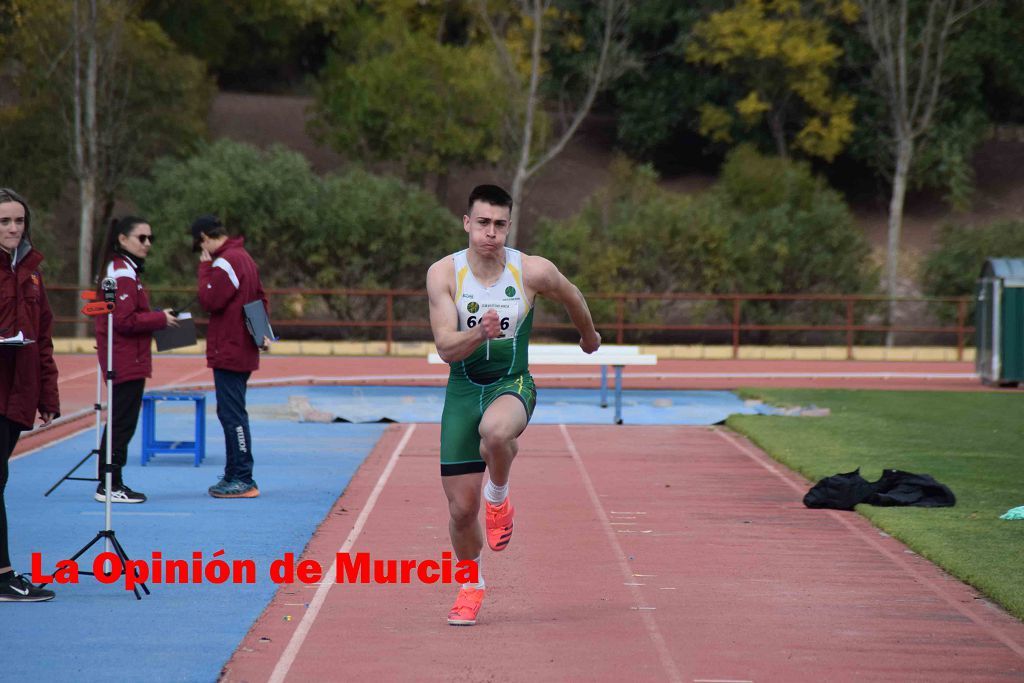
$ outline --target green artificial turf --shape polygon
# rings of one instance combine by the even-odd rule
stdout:
[[[966,393],[779,389],[749,389],[742,392],[745,398],[757,398],[775,406],[826,406],[832,413],[826,417],[800,417],[733,415],[726,424],[747,436],[775,459],[813,480],[859,468],[866,479],[874,482],[886,467],[930,475],[951,488],[957,497],[957,505],[949,508],[881,507],[860,504],[856,509],[873,523],[957,577],[981,590],[1018,618],[1024,620],[1024,521],[1005,521],[998,518],[1009,509],[1024,504],[1024,394],[1018,391]]]

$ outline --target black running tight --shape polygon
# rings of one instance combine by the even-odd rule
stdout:
[[[9,555],[8,534],[4,493],[9,475],[9,459],[19,438],[22,427],[8,420],[5,416],[0,416],[0,568],[12,566]]]

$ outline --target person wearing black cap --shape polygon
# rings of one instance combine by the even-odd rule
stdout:
[[[253,498],[259,496],[260,491],[253,477],[253,450],[246,404],[247,383],[251,373],[259,367],[259,350],[268,348],[271,340],[264,337],[262,347],[257,348],[245,325],[244,305],[260,299],[269,313],[269,308],[255,262],[244,248],[244,237],[229,237],[226,227],[216,216],[208,214],[197,217],[192,224],[193,250],[200,253],[198,272],[198,302],[209,314],[206,344],[207,364],[213,370],[218,417],[224,430],[226,447],[225,469],[221,481],[207,489],[211,496],[218,498]]]
[[[31,430],[37,413],[44,425],[48,425],[59,415],[58,372],[53,356],[52,331],[52,315],[41,276],[40,267],[43,257],[30,243],[30,212],[26,201],[12,190],[0,187],[0,337],[9,340],[0,347],[0,602],[39,602],[53,599],[55,592],[36,587],[24,576],[14,572],[9,554],[8,533],[4,493],[9,473],[9,460],[22,431]]]

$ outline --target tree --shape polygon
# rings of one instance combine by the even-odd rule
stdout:
[[[628,6],[626,0],[603,0],[595,11],[590,36],[574,31],[563,32],[560,37],[588,55],[581,63],[579,82],[571,89],[561,84],[544,83],[550,77],[544,61],[556,33],[577,16],[570,12],[560,12],[554,0],[519,0],[493,13],[486,0],[478,0],[479,13],[498,53],[513,101],[508,110],[510,117],[509,128],[513,135],[513,155],[515,159],[511,192],[514,204],[513,219],[508,239],[510,245],[515,245],[525,183],[551,160],[560,154],[590,111],[599,92],[626,66],[622,59],[621,27]],[[551,140],[535,138],[542,116],[542,94],[562,93],[561,103],[572,100],[577,103],[565,112],[561,132]]]
[[[710,193],[720,215],[730,217],[731,250],[736,262],[735,291],[775,293],[868,293],[874,291],[876,278],[870,264],[870,247],[841,194],[813,173],[808,162],[761,155],[748,145],[741,145],[728,154],[719,181]]]
[[[44,192],[34,201],[49,207],[57,198],[70,174],[78,186],[78,244],[77,277],[80,287],[91,286],[94,266],[94,225],[108,222],[119,190],[126,177],[142,172],[156,155],[170,152],[179,153],[200,141],[205,132],[205,119],[212,88],[200,61],[182,56],[156,24],[139,20],[125,2],[38,0],[23,6],[17,50],[9,50],[11,81],[17,94],[14,103],[0,110],[0,149],[21,152],[18,176],[47,175],[46,179],[25,178],[29,186]]]
[[[180,0],[135,0],[142,18],[157,22],[181,49],[205,62],[223,88],[245,90],[271,90],[302,84],[304,77],[321,66],[328,35],[325,24],[331,22],[334,14],[346,15],[353,0],[222,0],[184,3]]]
[[[15,0],[7,0],[0,4],[0,60],[4,55],[6,47],[11,35],[14,35],[20,24],[20,12],[18,4]]]
[[[1016,257],[1024,254],[1024,220],[1000,220],[987,225],[977,226],[948,223],[941,227],[936,242],[936,249],[929,254],[924,263],[922,286],[927,296],[944,297],[975,296],[978,279],[985,261],[990,258]],[[940,302],[932,307],[942,320],[956,320],[959,311],[955,305]],[[976,301],[972,300],[967,307],[965,321],[968,325],[974,317]]]
[[[901,227],[907,183],[918,140],[931,130],[944,87],[946,63],[951,37],[969,15],[985,4],[986,0],[923,0],[919,3],[908,0],[859,0],[864,18],[863,29],[876,57],[874,85],[883,98],[889,119],[892,155],[891,190],[888,219],[886,271],[886,290],[889,297],[888,321],[890,325],[895,318],[895,297],[897,293]],[[888,332],[886,345],[893,345],[893,333]]]
[[[676,0],[647,0],[632,7],[626,19],[625,61],[632,67],[628,74],[609,83],[608,96],[615,115],[618,142],[632,158],[653,160],[658,167],[678,167],[699,159],[698,146],[693,143],[701,139],[695,132],[700,106],[709,101],[724,99],[731,89],[731,83],[723,73],[699,68],[686,60],[685,49],[694,25],[712,11],[724,9],[729,3],[725,0],[704,0],[699,3],[681,3]]]
[[[913,157],[907,177],[907,192],[932,188],[942,191],[949,206],[956,211],[970,208],[974,192],[974,152],[986,140],[994,125],[1013,124],[1024,119],[1024,53],[1019,47],[1024,37],[1024,3],[989,3],[976,11],[949,39],[943,70],[942,94],[937,103],[930,128],[915,140]],[[886,187],[886,199],[891,198],[891,182],[895,161],[891,119],[885,91],[877,80],[881,76],[873,69],[879,60],[862,25],[844,28],[839,32],[845,53],[841,77],[844,87],[857,93],[854,137],[842,162],[850,186],[859,184],[869,192],[881,185]],[[916,7],[911,3],[910,11],[913,18]]]
[[[876,280],[867,242],[841,195],[812,173],[808,162],[759,155],[750,145],[741,145],[728,155],[719,181],[710,191],[692,197],[660,188],[653,170],[619,161],[612,165],[612,183],[592,196],[574,218],[547,224],[538,239],[538,250],[556,261],[572,280],[588,291],[608,292],[807,293],[873,292]],[[623,313],[630,322],[656,322],[685,325],[697,322],[724,323],[731,319],[731,305],[693,301],[649,302],[632,301]],[[764,324],[784,322],[799,307],[799,320],[837,324],[846,314],[832,305],[771,301],[744,303],[743,320]],[[609,319],[615,312],[610,302],[597,300],[592,304],[597,318]]]
[[[300,154],[278,147],[265,150],[223,139],[185,159],[165,158],[155,163],[149,175],[129,182],[129,195],[141,213],[152,221],[155,228],[168,225],[168,233],[160,236],[162,246],[146,264],[149,281],[154,284],[193,285],[196,261],[187,227],[196,215],[214,211],[234,234],[245,235],[247,245],[260,264],[262,280],[270,287],[422,289],[425,270],[442,254],[456,251],[466,240],[460,221],[443,207],[430,194],[394,178],[375,176],[357,168],[340,175],[317,176]],[[306,298],[305,307],[336,318],[380,318],[386,306],[382,298],[326,296]],[[395,316],[421,320],[423,302],[411,300],[396,307]]]
[[[502,156],[502,113],[506,102],[493,89],[499,75],[492,57],[482,46],[445,43],[442,16],[431,25],[412,26],[403,14],[392,8],[387,14],[363,19],[365,30],[351,56],[335,50],[317,79],[312,131],[341,153],[369,162],[385,161],[397,164],[407,177],[423,185],[429,176],[437,177],[436,192],[442,202],[446,193],[446,179],[452,166],[497,162]]]
[[[829,18],[851,23],[856,18],[857,8],[851,0],[742,0],[733,7],[711,14],[707,19],[696,24],[686,54],[689,60],[721,71],[741,84],[741,94],[724,106],[709,101],[700,108],[700,133],[723,142],[732,142],[734,130],[752,127],[763,120],[767,125],[779,156],[787,157],[792,146],[808,155],[831,161],[849,141],[853,131],[851,116],[856,101],[848,95],[834,93],[832,74],[843,51],[830,38]]]
[[[234,234],[242,234],[261,265],[261,276],[268,286],[326,288],[421,288],[426,268],[442,253],[456,250],[466,239],[459,220],[436,202],[432,195],[392,177],[376,176],[357,169],[338,175],[317,176],[303,155],[277,146],[265,150],[224,139],[186,158],[165,157],[155,162],[150,173],[127,183],[129,198],[155,226],[168,226],[170,234],[160,235],[162,247],[147,263],[148,279],[155,284],[186,285],[194,282],[195,260],[187,227],[197,214],[216,213]]]
[[[86,290],[92,282],[93,222],[95,213],[96,188],[98,177],[98,135],[96,111],[98,68],[97,61],[97,0],[88,0],[84,18],[80,0],[74,0],[72,14],[72,120],[71,124],[73,153],[72,170],[78,186],[79,206],[78,286]],[[84,336],[86,328],[85,322],[78,322],[75,336]],[[83,50],[85,63],[83,67]]]

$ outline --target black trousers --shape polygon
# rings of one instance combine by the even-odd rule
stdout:
[[[224,479],[228,481],[239,480],[248,484],[254,483],[252,475],[254,462],[249,421],[246,404],[247,381],[252,373],[214,369],[216,410],[225,435],[226,457]]]
[[[115,384],[112,393],[111,416],[113,421],[111,465],[112,481],[114,485],[122,484],[122,469],[127,463],[127,449],[136,429],[145,387],[145,379],[138,379]],[[101,439],[99,459],[100,467],[100,478],[102,484],[106,453],[107,426],[105,427]]]
[[[4,416],[0,416],[0,568],[12,566],[9,554],[8,533],[4,493],[9,475],[9,459],[24,428],[20,425],[10,421]]]

